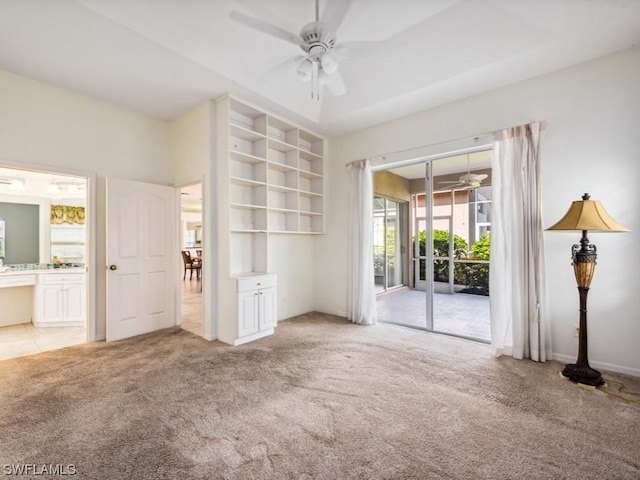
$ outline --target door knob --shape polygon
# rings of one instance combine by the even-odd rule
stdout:
[[[117,270],[117,266],[115,265],[111,265],[110,264],[109,269],[113,271]]]

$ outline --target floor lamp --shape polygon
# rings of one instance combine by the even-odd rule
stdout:
[[[590,199],[590,195],[585,193],[580,201],[574,201],[563,218],[546,230],[555,231],[582,231],[582,236],[579,244],[573,245],[571,249],[572,257],[572,263],[578,287],[580,303],[579,338],[579,349],[576,363],[566,365],[562,372],[562,376],[580,384],[598,387],[605,383],[600,372],[590,367],[588,360],[587,345],[587,296],[589,288],[595,269],[597,255],[595,245],[589,243],[587,236],[587,230],[602,232],[622,232],[630,231],[611,218],[599,201]]]

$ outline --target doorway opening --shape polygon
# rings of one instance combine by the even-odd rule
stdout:
[[[387,178],[393,176],[395,186],[404,185],[403,195],[409,196],[410,219],[398,235],[409,239],[408,280],[404,289],[377,296],[378,320],[486,342],[490,342],[489,307],[489,260],[491,213],[491,164],[492,150],[487,150],[431,160],[374,173],[374,196],[378,194],[376,176],[382,174]]]
[[[203,336],[203,269],[207,267],[203,252],[204,241],[203,234],[203,221],[202,182],[182,187],[180,191],[180,250],[179,254],[181,267],[180,272],[181,292],[180,296],[181,312],[181,324],[182,328],[198,335]]]
[[[0,302],[3,306],[0,317],[0,360],[81,344],[88,340],[88,320],[87,269],[89,254],[87,177],[4,167],[0,167]]]

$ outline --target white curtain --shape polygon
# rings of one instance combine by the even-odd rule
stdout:
[[[515,358],[530,358],[535,361],[544,361],[551,356],[551,339],[547,304],[540,177],[540,139],[544,126],[542,121],[497,132],[495,138],[492,174],[493,215],[491,229],[490,298],[492,350],[494,355],[511,355]]]
[[[354,161],[347,167],[350,173],[349,235],[348,280],[348,317],[353,323],[369,325],[376,323],[376,311],[373,260],[373,184],[371,167],[368,160]]]

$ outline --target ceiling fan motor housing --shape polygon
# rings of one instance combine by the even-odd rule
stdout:
[[[320,22],[312,22],[308,24],[301,30],[300,35],[304,43],[301,47],[305,52],[314,58],[319,58],[325,53],[333,49],[335,45],[335,35],[331,32]]]

